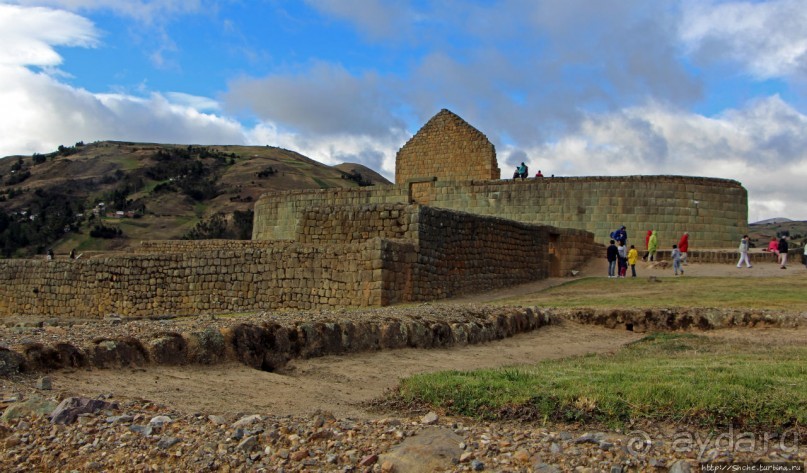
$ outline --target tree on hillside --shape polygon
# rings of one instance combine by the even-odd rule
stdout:
[[[191,230],[181,237],[183,240],[223,239],[227,231],[227,222],[223,213],[216,213],[209,218],[201,221]]]
[[[76,212],[83,208],[83,201],[62,193],[49,192],[43,189],[37,189],[33,194],[28,211],[9,213],[0,208],[0,254],[5,257],[18,256],[29,256],[40,253],[64,236],[65,231],[74,231],[78,229],[78,224],[76,220]]]

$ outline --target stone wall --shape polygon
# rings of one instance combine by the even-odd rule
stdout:
[[[509,220],[421,206],[378,206],[375,213],[390,214],[396,208],[399,221],[408,221],[408,231],[413,240],[386,240],[382,242],[381,251],[383,289],[382,304],[433,300],[516,285],[552,276],[567,276],[591,257],[603,252],[602,246],[593,242],[593,235],[584,231],[526,224]],[[342,214],[341,210],[335,209],[334,215]]]
[[[353,207],[337,206],[308,207],[303,211],[295,229],[294,240],[303,243],[339,243],[361,242],[371,238],[400,239],[417,239],[417,212],[412,210],[412,206],[401,204],[367,205]]]
[[[595,243],[591,234],[584,231],[529,224],[499,218],[416,205],[392,204],[354,206],[329,206],[304,209],[296,226],[295,239],[300,242],[333,244],[357,242],[376,237],[392,240],[381,242],[384,287],[383,304],[437,299],[494,288],[505,287],[551,276],[568,275],[572,269],[580,267],[591,255],[602,253],[602,246]]]
[[[380,239],[373,239],[360,244],[315,246],[286,242],[242,250],[188,251],[74,260],[0,260],[0,315],[33,315],[67,317],[102,317],[114,313],[127,316],[184,315],[247,311],[285,307],[305,309],[336,306],[379,306],[381,302],[381,274],[373,270],[381,267]]]
[[[139,246],[133,247],[132,251],[137,254],[168,253],[181,253],[190,252],[203,253],[223,250],[238,251],[244,251],[258,249],[269,249],[284,245],[281,242],[275,241],[232,240],[219,239],[212,240],[147,240],[141,241]],[[104,253],[98,252],[89,256],[92,257],[108,257],[111,253]],[[125,253],[115,253],[116,255],[125,256]]]
[[[417,211],[417,239],[413,242],[388,242],[382,247],[384,267],[384,303],[395,303],[434,300],[518,284],[545,278],[549,274],[548,245],[548,229],[495,218],[481,218],[468,214],[424,207],[414,207]]]
[[[360,208],[338,207],[307,209],[297,226],[299,241],[178,241],[144,242],[137,254],[70,260],[0,260],[0,315],[27,315],[83,318],[102,317],[113,313],[127,316],[190,315],[292,308],[362,307],[438,299],[532,281],[578,265],[601,248],[593,242],[592,234],[576,230],[567,230],[414,205],[390,204]]]
[[[606,244],[611,231],[622,225],[627,227],[630,240],[644,246],[644,235],[648,229],[656,230],[661,240],[677,240],[685,231],[689,232],[692,245],[702,248],[733,248],[747,229],[747,191],[736,181],[722,179],[675,176],[628,176],[622,177],[554,178],[529,179],[523,182],[510,180],[418,183],[417,201],[407,185],[385,186],[349,189],[283,192],[266,194],[256,201],[253,240],[293,239],[303,209],[320,206],[362,206],[370,204],[403,203],[426,201],[433,207],[504,218],[527,223],[548,225],[560,228],[575,228],[593,233],[598,243]]]
[[[286,191],[286,192],[266,194],[259,199],[262,204],[256,203],[252,241],[269,240],[292,240],[296,238],[298,225],[303,212],[313,208],[320,207],[350,206],[359,207],[367,205],[408,203],[406,186],[372,186],[372,187]],[[280,199],[273,199],[272,196],[278,196]]]
[[[396,158],[396,184],[404,184],[413,179],[436,177],[441,180],[458,181],[477,179],[500,179],[500,171],[497,164],[495,149],[493,145],[484,134],[450,111],[443,109],[423,126],[399,151]]]

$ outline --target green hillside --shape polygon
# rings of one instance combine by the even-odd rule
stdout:
[[[98,142],[59,148],[57,152],[27,156],[13,156],[0,159],[0,256],[5,257],[22,257],[43,253],[50,247],[58,254],[68,254],[72,248],[81,251],[102,251],[123,250],[145,239],[212,238],[250,238],[254,202],[265,192],[299,189],[346,187],[390,184],[381,175],[358,164],[324,165],[295,152],[275,147],[174,145],[118,142]]]

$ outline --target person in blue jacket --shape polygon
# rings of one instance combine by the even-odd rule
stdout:
[[[625,246],[627,241],[627,236],[626,227],[622,226],[620,229],[616,230],[612,233],[612,237],[615,241],[620,242],[621,242],[623,246]]]
[[[523,161],[520,166],[517,167],[515,172],[514,175],[514,180],[520,177],[522,181],[526,179],[528,176],[528,168],[527,166]]]

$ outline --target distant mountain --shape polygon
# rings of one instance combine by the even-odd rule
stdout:
[[[767,247],[771,239],[777,239],[783,235],[788,235],[792,243],[798,245],[804,244],[807,239],[807,221],[797,221],[785,218],[775,218],[757,222],[749,225],[748,233],[751,241],[752,247],[763,248]]]
[[[248,238],[251,233],[252,209],[256,200],[265,192],[317,188],[357,187],[365,185],[390,185],[389,180],[360,164],[325,165],[293,151],[269,146],[208,146],[138,143],[106,141],[60,148],[53,153],[29,156],[12,156],[0,159],[0,256],[40,254],[52,247],[56,253],[67,253],[74,248],[80,251],[123,250],[146,239],[205,238]]]
[[[752,225],[763,225],[780,223],[787,222],[792,222],[792,220],[787,218],[781,217],[779,218],[773,218],[760,221],[752,223],[749,224]]]

